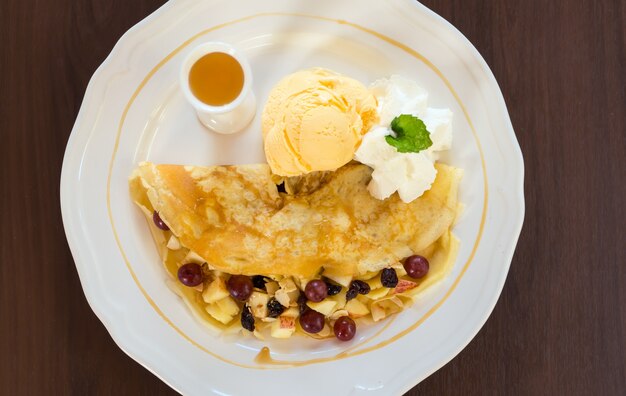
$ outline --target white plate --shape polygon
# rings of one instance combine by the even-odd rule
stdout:
[[[472,339],[490,314],[503,286],[523,219],[523,160],[497,83],[481,56],[463,36],[448,23],[418,3],[409,0],[225,1],[173,0],[126,33],[91,80],[67,147],[61,179],[62,210],[65,229],[87,299],[121,349],[183,394],[350,394],[401,394],[449,361]],[[226,339],[200,325],[166,285],[167,276],[160,263],[144,219],[128,197],[127,177],[140,160],[201,165],[264,162],[258,116],[246,131],[229,137],[210,133],[199,124],[176,83],[181,60],[196,45],[210,39],[232,43],[248,55],[255,77],[254,89],[262,105],[271,86],[283,76],[298,69],[315,66],[329,67],[367,83],[395,72],[416,79],[430,92],[430,107],[450,107],[454,113],[454,147],[443,161],[466,169],[459,196],[467,209],[454,231],[463,243],[451,276],[418,300],[415,306],[378,325],[359,329],[359,336],[350,343],[297,339],[261,342],[252,338]],[[268,344],[275,360],[306,362],[301,365],[256,364],[257,351]]]

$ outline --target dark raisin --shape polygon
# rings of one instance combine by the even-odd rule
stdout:
[[[267,283],[267,279],[263,276],[259,275],[256,275],[252,277],[253,286],[256,288],[260,289],[265,290],[265,284]]]
[[[299,309],[300,314],[301,314],[307,310],[308,309],[309,309],[307,305],[306,306],[307,299],[304,293],[300,293],[297,302]]]
[[[272,297],[268,302],[267,304],[268,312],[268,316],[272,318],[276,318],[277,317],[284,312],[285,308],[276,298]]]
[[[357,289],[359,294],[367,295],[371,290],[369,284],[363,281],[359,280],[355,280],[351,282],[350,288],[354,288]]]
[[[241,316],[241,324],[243,328],[250,331],[254,331],[255,327],[255,321],[250,309],[247,305],[244,305],[243,308]]]
[[[390,288],[394,288],[397,286],[398,282],[398,278],[395,269],[391,268],[386,268],[382,270],[381,275],[381,282],[384,287]]]
[[[347,291],[346,296],[346,301],[349,301],[353,299],[357,296],[359,292],[358,289],[354,288],[351,288]]]
[[[277,191],[280,193],[286,193],[285,184],[283,181],[282,183],[278,184],[277,187]]]
[[[342,288],[341,286],[336,284],[332,284],[328,282],[326,282],[327,284],[327,292],[328,296],[331,296],[336,295],[340,292]]]

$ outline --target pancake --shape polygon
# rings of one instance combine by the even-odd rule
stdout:
[[[367,190],[372,170],[364,165],[351,163],[334,172],[322,174],[318,182],[303,183],[308,187],[298,192],[296,183],[285,183],[292,189],[291,194],[279,192],[269,166],[264,164],[252,165],[197,167],[143,163],[131,175],[130,188],[133,198],[140,206],[157,211],[183,246],[197,254],[213,269],[230,274],[291,276],[305,278],[319,276],[356,278],[395,265],[404,258],[431,246],[450,229],[456,217],[458,185],[462,175],[462,170],[437,163],[437,177],[430,190],[410,203],[403,203],[396,194],[383,201],[373,198]]]

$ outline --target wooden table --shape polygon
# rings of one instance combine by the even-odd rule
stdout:
[[[626,395],[626,177],[625,19],[626,5],[623,0],[429,0],[423,2],[452,23],[473,42],[493,70],[504,94],[526,162],[526,220],[506,285],[493,314],[478,335],[460,355],[408,394],[457,395]],[[175,393],[116,346],[86,302],[64,235],[59,207],[59,178],[64,149],[89,79],[123,33],[162,4],[160,0],[48,0],[44,1],[4,0],[0,2],[0,224],[0,393],[8,395],[55,394],[96,395],[160,395]]]

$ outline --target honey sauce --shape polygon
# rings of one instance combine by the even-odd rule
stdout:
[[[203,56],[194,63],[189,72],[189,86],[194,96],[204,103],[211,106],[222,106],[230,103],[236,99],[242,91],[244,83],[244,72],[240,63],[231,55],[221,52],[213,52]]]

